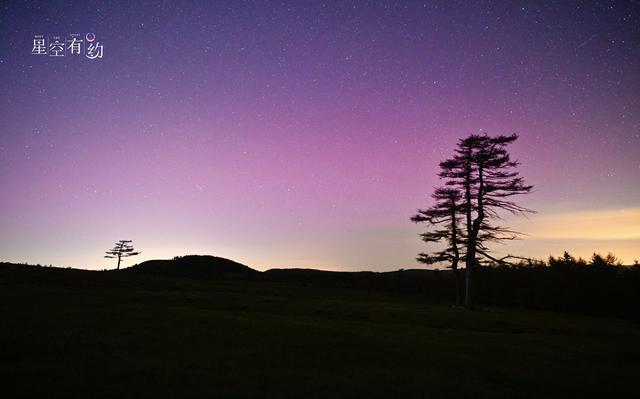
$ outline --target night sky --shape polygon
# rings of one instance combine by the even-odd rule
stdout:
[[[451,155],[458,139],[472,133],[506,134],[516,132],[521,136],[510,152],[523,163],[519,170],[536,191],[519,202],[539,212],[528,219],[506,221],[529,235],[521,241],[496,247],[497,252],[544,258],[567,250],[576,255],[613,252],[628,263],[640,257],[640,3],[636,2],[335,2],[142,2],[2,2],[0,14],[0,260],[100,269],[116,266],[102,255],[117,239],[130,239],[143,254],[124,263],[196,253],[227,257],[262,270],[273,267],[310,267],[334,270],[390,270],[420,267],[413,258],[430,248],[417,237],[424,227],[408,221],[417,208],[429,207],[440,161]],[[32,54],[34,35],[67,37],[94,32],[104,51],[101,60],[67,54],[64,58]]]

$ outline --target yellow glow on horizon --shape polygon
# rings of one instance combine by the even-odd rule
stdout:
[[[612,210],[572,212],[548,215],[534,215],[528,220],[519,220],[515,229],[526,233],[529,238],[544,239],[571,239],[594,240],[635,240],[640,239],[640,207]]]

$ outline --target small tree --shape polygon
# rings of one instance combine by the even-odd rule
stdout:
[[[133,242],[130,240],[119,240],[114,246],[111,250],[107,251],[106,252],[105,258],[117,258],[118,260],[117,266],[117,270],[119,270],[121,261],[122,258],[134,256],[139,254],[142,252],[136,252],[131,244]]]
[[[458,190],[448,187],[441,188],[436,189],[432,196],[435,201],[434,205],[426,210],[418,210],[418,213],[411,218],[412,221],[418,223],[425,222],[429,224],[432,229],[420,235],[423,241],[430,243],[444,242],[446,246],[445,248],[432,254],[420,253],[417,258],[419,262],[427,264],[432,264],[445,262],[449,263],[455,277],[456,299],[456,305],[460,305],[462,284],[460,273],[458,266],[459,262],[462,258],[461,251],[461,244],[465,238],[459,228],[460,224],[458,212],[460,211],[459,204],[462,195]]]

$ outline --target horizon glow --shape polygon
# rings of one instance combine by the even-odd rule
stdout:
[[[506,223],[529,235],[519,241],[494,247],[498,254],[510,253],[544,259],[568,251],[577,257],[612,252],[628,265],[640,256],[640,3],[624,1],[611,6],[594,2],[455,4],[451,2],[410,2],[389,6],[354,2],[231,2],[195,4],[106,2],[63,4],[5,2],[0,8],[0,186],[0,260],[94,269],[115,268],[103,255],[118,239],[130,239],[142,255],[125,260],[123,267],[146,260],[189,254],[209,254],[229,258],[260,270],[276,267],[311,267],[332,270],[391,270],[422,267],[414,257],[430,248],[417,237],[424,227],[408,221],[417,208],[429,207],[440,161],[452,155],[457,140],[472,133],[507,134],[516,131],[521,137],[511,148],[512,157],[521,161],[520,173],[536,192],[516,200],[538,213],[528,218],[507,218]],[[31,54],[33,36],[93,32],[105,45],[103,59],[52,59]]]

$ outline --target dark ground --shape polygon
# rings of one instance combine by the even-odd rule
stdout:
[[[321,397],[468,398],[631,397],[636,394],[640,359],[640,323],[618,319],[509,309],[486,309],[470,312],[432,301],[421,295],[334,288],[265,281],[198,280],[130,273],[96,272],[3,265],[0,269],[0,369],[2,397],[98,397],[283,397],[308,398]]]

